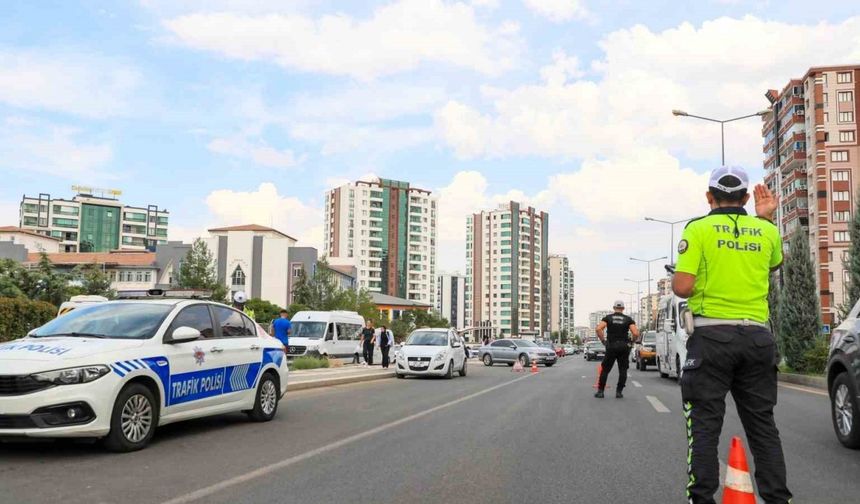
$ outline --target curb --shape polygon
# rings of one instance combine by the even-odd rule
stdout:
[[[780,372],[778,375],[778,380],[783,382],[806,386],[823,390],[827,390],[827,381],[825,377],[821,376],[804,375],[791,373]]]
[[[372,381],[390,378],[394,378],[396,374],[392,373],[376,374],[370,374],[326,379],[305,381],[306,382],[298,382],[288,383],[287,392],[334,386],[339,385]]]

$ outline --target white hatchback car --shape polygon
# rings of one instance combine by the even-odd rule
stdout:
[[[103,438],[107,448],[114,451],[130,451],[142,448],[151,440],[156,426],[187,419],[244,410],[255,421],[269,421],[276,415],[279,401],[286,391],[288,371],[283,345],[241,312],[220,303],[196,300],[159,299],[155,300],[115,301],[82,306],[34,330],[25,338],[0,344],[0,437],[80,437]]]
[[[467,373],[467,350],[461,337],[454,330],[424,328],[413,331],[396,354],[395,374],[399,379],[409,375],[429,375],[444,376],[450,379],[455,371],[465,377]]]

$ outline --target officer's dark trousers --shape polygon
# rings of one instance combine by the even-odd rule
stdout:
[[[688,473],[687,496],[689,504],[715,504],[714,495],[720,485],[718,444],[725,411],[725,396],[731,392],[744,428],[755,465],[755,479],[760,497],[768,504],[784,504],[790,502],[792,496],[786,485],[786,470],[780,438],[774,421],[773,410],[777,400],[777,360],[774,339],[770,331],[760,326],[698,326],[687,343],[687,357],[680,382],[688,437]],[[721,454],[727,458],[728,452]]]
[[[598,386],[601,391],[605,389],[608,376],[613,367],[614,363],[618,361],[619,376],[618,380],[617,391],[622,391],[626,384],[628,365],[629,367],[629,354],[630,350],[627,341],[609,341],[606,345],[606,352],[602,364],[602,371],[599,378],[599,382]]]
[[[374,345],[372,344],[365,343],[363,347],[363,355],[365,362],[369,365],[373,365],[374,349]]]

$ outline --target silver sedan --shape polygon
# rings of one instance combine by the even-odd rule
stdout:
[[[512,367],[518,361],[524,366],[529,366],[533,360],[548,367],[550,367],[556,363],[558,358],[556,354],[553,350],[540,347],[533,342],[528,340],[518,339],[503,339],[494,341],[488,345],[482,346],[479,350],[480,358],[485,366],[491,366],[497,363],[505,363]]]

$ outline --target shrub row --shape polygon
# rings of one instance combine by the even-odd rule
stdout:
[[[42,325],[56,317],[57,308],[49,303],[41,301],[34,301],[23,298],[10,298],[0,297],[0,342],[17,339],[25,336],[29,331]]]

